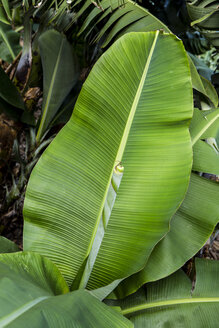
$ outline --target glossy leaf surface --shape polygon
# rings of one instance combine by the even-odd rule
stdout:
[[[47,256],[58,266],[69,285],[85,274],[89,277],[87,285],[90,289],[98,288],[138,271],[144,266],[153,247],[168,230],[169,221],[181,202],[187,189],[192,161],[192,152],[188,124],[192,115],[192,89],[187,58],[181,42],[173,35],[152,32],[150,33],[130,33],[119,39],[101,58],[94,67],[83,87],[77,102],[71,119],[47,149],[34,169],[27,189],[24,210],[25,223],[24,228],[24,249],[35,251]],[[104,234],[100,236],[100,247],[96,251],[93,267],[88,268],[89,272],[84,272],[95,239],[99,228],[114,169],[121,161],[124,168],[124,174]],[[83,282],[79,280],[79,287],[84,286]],[[169,49],[168,54],[163,49]]]

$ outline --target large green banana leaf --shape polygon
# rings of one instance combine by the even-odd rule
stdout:
[[[143,268],[153,247],[169,229],[169,220],[178,208],[187,190],[192,162],[192,151],[188,125],[192,115],[192,90],[187,57],[181,42],[173,35],[163,34],[158,31],[147,33],[130,33],[119,39],[97,62],[83,87],[70,120],[47,149],[32,172],[27,189],[24,208],[24,249],[34,251],[46,256],[55,262],[70,286],[74,280],[72,288],[85,287],[92,289],[98,288],[131,274]]]
[[[120,297],[124,297],[124,291],[129,294],[133,293],[142,285],[147,282],[158,280],[169,275],[181,267],[187,261],[198,252],[213,232],[215,226],[219,221],[219,205],[218,201],[219,195],[219,187],[217,183],[207,180],[192,173],[188,191],[182,204],[170,222],[170,231],[154,248],[145,267],[142,271],[123,281],[117,289],[116,294]],[[219,126],[219,114],[218,110],[201,111],[195,107],[190,127],[190,132],[194,155],[193,162],[193,169],[198,169],[199,167],[206,168],[206,172],[213,173],[218,171],[218,155],[212,147],[200,140],[216,136]],[[210,148],[208,152],[204,151],[203,156],[200,157],[199,147],[195,148],[200,141]]]
[[[116,294],[119,297],[123,297],[134,292],[146,282],[155,281],[164,278],[177,270],[185,264],[190,258],[196,254],[208,239],[212,233],[216,225],[219,221],[219,189],[217,183],[198,176],[197,174],[192,174],[189,188],[184,201],[172,219],[170,225],[170,230],[166,236],[155,246],[144,269],[138,273],[126,279],[117,287]]]
[[[122,313],[128,317],[134,324],[134,328],[153,328],[157,327],[180,328],[206,328],[217,327],[218,323],[219,299],[219,286],[218,282],[219,268],[219,261],[206,260],[202,259],[196,259],[196,278],[195,287],[193,288],[192,283],[183,271],[178,271],[169,277],[154,283],[151,283],[140,289],[137,293],[118,303],[122,308]]]
[[[20,328],[25,327],[37,328],[41,327],[56,328],[64,328],[75,327],[82,328],[91,327],[100,328],[104,327],[127,328],[133,326],[131,322],[109,307],[105,305],[85,291],[78,291],[70,293],[66,283],[55,265],[49,260],[31,252],[18,253],[0,255],[0,327]]]
[[[19,43],[19,39],[20,39],[19,33],[15,32],[10,26],[0,21],[0,59],[4,60],[8,62],[12,62],[16,57],[21,49],[21,47]]]
[[[43,96],[42,115],[36,139],[39,142],[43,134],[54,117],[65,98],[76,83],[77,79],[77,70],[72,47],[68,42],[65,36],[54,30],[48,30],[39,37],[39,45],[43,68]]]

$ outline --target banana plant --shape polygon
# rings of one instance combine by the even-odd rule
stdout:
[[[190,313],[201,306],[208,320],[216,320],[208,317],[209,307],[214,306],[214,314],[218,306],[218,290],[211,284],[215,277],[211,275],[205,286],[205,293],[201,291],[202,281],[197,285],[196,290],[190,297],[191,283],[179,272],[164,280],[148,285],[148,298],[145,299],[144,287],[128,299],[115,304],[121,307],[120,313],[101,303],[96,297],[103,298],[124,278],[142,269],[150,260],[157,245],[166,239],[171,217],[181,211],[181,219],[191,219],[191,214],[198,221],[196,227],[197,239],[192,246],[193,251],[206,236],[205,225],[198,227],[207,214],[193,204],[198,191],[209,189],[215,216],[219,213],[213,195],[218,192],[215,184],[200,177],[192,175],[188,192],[182,206],[181,204],[186,192],[192,169],[192,147],[200,140],[215,136],[218,124],[218,110],[213,110],[205,115],[193,110],[192,87],[188,58],[181,42],[175,36],[157,31],[148,33],[130,33],[119,39],[101,58],[94,67],[83,87],[70,120],[47,149],[34,169],[28,186],[25,201],[24,252],[0,254],[0,323],[2,327],[20,327],[31,321],[33,327],[45,326],[52,327],[86,327],[94,325],[99,327],[143,327],[158,322],[167,322],[172,325],[168,310],[172,304],[175,318],[183,313],[183,320],[188,320],[188,314],[200,327],[200,321]],[[197,264],[197,274],[202,271],[204,277],[218,271],[218,263],[210,265]],[[120,285],[121,294],[127,295],[127,284]],[[213,218],[208,225],[207,233],[213,230]],[[173,241],[177,236],[172,228]],[[178,219],[175,228],[181,227]],[[193,119],[189,132],[189,125],[192,115]],[[164,49],[169,49],[169,53],[165,55]],[[84,291],[85,286],[93,292]],[[158,266],[158,277],[162,269]],[[195,213],[190,212],[192,204]],[[9,244],[9,251],[15,251]],[[126,320],[122,315],[127,316],[131,321]],[[2,239],[1,244],[8,244]]]
[[[143,268],[154,246],[168,232],[170,219],[182,202],[188,186],[192,164],[192,149],[188,127],[192,116],[193,106],[192,88],[188,60],[181,41],[174,36],[157,31],[148,33],[130,33],[119,39],[99,60],[84,84],[76,104],[72,117],[42,156],[32,173],[26,193],[24,209],[24,250],[37,252],[47,257],[56,264],[72,289],[83,288],[96,289],[123,278]],[[165,55],[164,49],[170,49]]]

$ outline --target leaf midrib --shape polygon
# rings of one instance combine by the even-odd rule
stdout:
[[[52,95],[53,89],[56,79],[56,77],[60,62],[62,49],[64,44],[64,39],[62,39],[59,51],[56,62],[52,77],[51,82],[48,93],[46,101],[45,106],[43,109],[43,113],[40,124],[37,134],[36,138],[37,142],[39,142],[41,137],[47,115],[50,102]]]
[[[185,304],[202,303],[208,303],[219,302],[219,297],[205,297],[201,298],[186,298],[170,300],[161,301],[149,303],[145,303],[137,306],[135,306],[122,310],[122,314],[124,315],[128,315],[144,310],[151,309],[157,307],[164,307],[168,306]]]
[[[88,258],[92,248],[100,222],[103,211],[104,205],[105,204],[113,173],[113,168],[114,170],[115,165],[121,162],[131,127],[136,111],[137,107],[141,94],[144,84],[148,71],[154,51],[156,43],[159,33],[159,31],[156,31],[155,35],[145,66],[139,85],[135,96],[125,128],[121,140],[115,159],[116,159],[112,168],[106,188],[105,192],[100,208],[96,223],[93,232],[92,236],[85,258]],[[80,283],[79,288],[85,288],[90,276],[92,271],[92,267],[89,273],[84,271]],[[97,257],[98,251],[96,255]]]

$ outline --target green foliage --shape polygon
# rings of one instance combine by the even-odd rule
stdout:
[[[34,251],[46,256],[55,262],[70,285],[79,276],[81,280],[78,285],[92,289],[101,287],[135,272],[143,267],[153,247],[168,230],[169,221],[185,195],[189,180],[192,161],[192,151],[188,128],[188,124],[192,114],[192,90],[187,57],[180,41],[172,35],[151,32],[151,33],[130,33],[121,38],[104,54],[94,67],[83,87],[77,102],[71,119],[43,155],[32,173],[26,194],[24,210],[24,249]],[[114,168],[121,162],[124,167],[124,173],[106,231],[104,220],[107,213],[103,212]],[[164,51],[167,47],[172,50],[165,56]],[[96,237],[100,246],[94,247]],[[136,62],[137,52],[140,58]],[[87,261],[91,261],[91,265],[86,265]]]
[[[17,245],[11,241],[6,238],[5,238],[1,236],[0,237],[0,253],[8,253],[15,252],[19,251],[19,249]]]
[[[188,190],[185,198],[182,204],[171,220],[170,223],[170,229],[166,236],[155,246],[144,269],[138,273],[123,281],[118,287],[115,294],[119,297],[123,297],[136,291],[139,287],[148,282],[159,280],[169,275],[177,270],[184,265],[184,263],[197,253],[211,235],[215,227],[219,220],[219,203],[218,205],[219,189],[217,183],[198,176],[196,174],[192,173]]]
[[[66,97],[77,81],[77,68],[75,61],[72,46],[67,42],[66,38],[56,31],[54,30],[48,30],[47,32],[43,33],[39,39],[39,45],[43,68],[43,92],[44,96],[43,98],[42,115],[36,139],[39,142],[43,134],[47,129],[49,124],[56,114]]]
[[[100,23],[103,20],[107,19],[102,28],[98,33],[96,40],[98,40],[107,32],[107,36],[104,41],[103,47],[107,46],[111,42],[114,37],[119,37],[124,34],[130,32],[136,31],[140,32],[144,32],[156,30],[161,29],[167,32],[171,32],[166,25],[165,25],[145,9],[137,4],[135,1],[127,0],[124,4],[117,0],[107,0],[99,1],[99,5],[94,7],[90,0],[86,0],[83,6],[76,15],[74,19],[78,19],[88,8],[91,9],[89,14],[84,21],[79,33],[82,33],[87,27],[90,34],[96,23]]]
[[[214,47],[217,48],[219,47],[219,34],[218,30],[219,24],[219,12],[218,5],[217,1],[213,0],[208,1],[202,0],[201,1],[197,0],[193,1],[191,0],[187,0],[187,9],[190,17],[192,21],[191,24],[193,26],[197,26],[197,27],[202,33],[204,35],[209,39]]]
[[[0,58],[8,62],[12,62],[21,50],[21,47],[19,43],[20,35],[16,32],[12,30],[11,26],[8,25],[0,21]]]
[[[21,253],[7,254],[0,255],[0,326],[18,328],[22,327],[31,322],[31,327],[42,327],[59,328],[68,327],[119,327],[134,327],[131,323],[120,314],[102,303],[86,291],[78,291],[70,293],[65,281],[56,267],[53,263],[37,254],[31,253]]]
[[[76,103],[72,117],[42,156],[32,174],[25,198],[24,252],[18,252],[18,246],[0,236],[0,327],[25,327],[30,321],[32,327],[153,327],[167,325],[171,327],[203,327],[215,325],[219,298],[218,288],[215,284],[219,264],[215,261],[196,261],[197,279],[195,290],[191,295],[191,283],[184,273],[177,270],[201,249],[214,230],[219,220],[218,183],[204,178],[202,173],[219,174],[218,138],[219,122],[218,95],[211,82],[216,56],[210,59],[211,68],[207,67],[200,58],[191,54],[187,55],[179,38],[164,32],[170,32],[169,28],[144,8],[129,0],[124,3],[116,0],[89,1],[67,1],[1,0],[0,5],[0,101],[0,110],[21,124],[27,137],[25,153],[21,155],[18,140],[14,141],[13,154],[20,166],[21,173],[18,178],[12,174],[13,186],[7,197],[13,199],[12,194],[23,190],[30,171],[58,130],[53,126],[67,122]],[[198,53],[203,52],[209,44],[200,32],[217,44],[217,23],[218,11],[213,0],[196,0],[187,4],[193,27],[188,27],[180,7],[176,24],[177,4],[169,1],[156,2],[157,14],[163,8],[171,19],[171,28],[185,40],[183,33],[191,34],[195,39],[195,47]],[[43,105],[36,124],[33,113],[35,107],[24,105],[23,96],[33,86],[41,87],[41,75],[43,79]],[[117,305],[115,309],[100,302],[111,293],[108,299],[129,296],[121,301],[104,300],[109,305]],[[88,78],[86,77],[97,58],[106,51],[94,66]],[[192,86],[194,90],[196,108],[193,112]],[[75,53],[79,54],[80,74]],[[76,102],[82,84],[82,90]]]
[[[130,318],[136,328],[153,327],[159,327],[161,324],[171,328],[186,327],[214,327],[217,321],[219,304],[219,294],[218,281],[219,265],[218,261],[213,261],[196,259],[196,281],[194,289],[192,283],[183,271],[179,271],[168,277],[157,282],[151,283],[142,288],[135,294],[115,304],[121,306],[123,314]]]
[[[11,81],[8,76],[0,66],[0,78],[1,82],[0,95],[0,113],[5,112],[8,116],[8,117],[12,118],[15,120],[19,120],[19,118],[23,113],[25,106],[21,96],[17,89]]]

